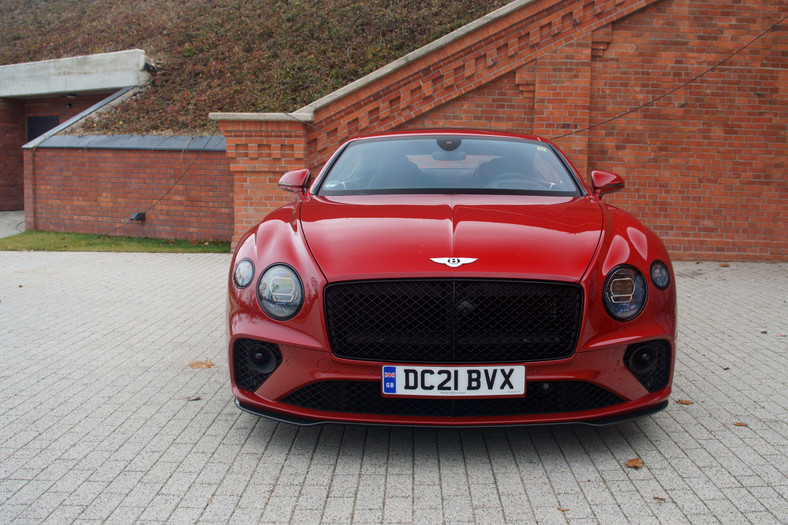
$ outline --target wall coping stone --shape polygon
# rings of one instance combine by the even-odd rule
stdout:
[[[137,49],[122,51],[0,66],[0,97],[9,98],[27,97],[68,93],[85,93],[104,92],[132,85],[142,85],[150,79],[150,74],[144,70],[145,62],[145,51]]]
[[[94,149],[127,150],[176,151],[189,151],[226,152],[225,138],[221,136],[172,136],[150,135],[88,135],[82,136],[58,135],[50,137],[37,146],[38,149],[48,148],[65,149]]]
[[[213,112],[208,115],[211,120],[224,121],[283,121],[314,122],[314,112],[299,110],[293,113],[275,112],[277,113],[231,113]]]

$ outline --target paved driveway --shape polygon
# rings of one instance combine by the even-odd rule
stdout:
[[[788,511],[788,264],[677,263],[680,309],[680,340],[673,400],[668,409],[652,417],[607,428],[570,427],[469,430],[400,429],[328,426],[301,428],[260,419],[234,409],[230,393],[223,331],[224,287],[229,261],[228,255],[179,255],[28,253],[0,252],[0,523],[183,523],[330,522],[639,523],[785,523]],[[196,360],[216,363],[216,368],[192,369],[188,364]],[[624,465],[631,458],[641,458],[645,466],[636,471]]]

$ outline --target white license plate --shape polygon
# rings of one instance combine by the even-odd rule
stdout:
[[[382,369],[382,395],[387,396],[435,397],[461,397],[524,396],[526,391],[526,371],[524,365],[500,366],[418,366],[384,365]]]

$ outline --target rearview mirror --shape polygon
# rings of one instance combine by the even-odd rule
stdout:
[[[619,191],[625,187],[625,183],[622,177],[614,173],[600,170],[594,170],[591,174],[591,178],[594,195],[601,199],[603,195],[613,193]]]
[[[302,193],[306,191],[309,182],[310,174],[311,174],[309,169],[301,169],[299,170],[289,171],[281,177],[278,183],[280,188],[285,191],[296,193]]]

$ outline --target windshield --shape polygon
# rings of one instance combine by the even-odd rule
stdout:
[[[580,190],[569,170],[553,149],[541,142],[518,139],[454,136],[393,137],[361,140],[349,144],[331,166],[321,182],[317,194],[322,195],[342,195],[396,193],[494,193],[574,196],[581,195]]]

